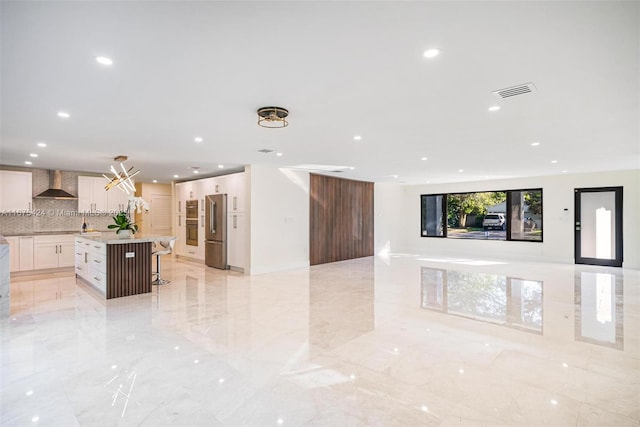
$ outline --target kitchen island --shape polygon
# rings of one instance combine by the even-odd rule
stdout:
[[[94,234],[88,233],[84,235],[75,235],[75,269],[76,277],[100,291],[108,299],[152,292],[152,248],[154,242],[172,240],[173,236],[141,236],[123,239],[118,237],[117,233],[106,233]]]

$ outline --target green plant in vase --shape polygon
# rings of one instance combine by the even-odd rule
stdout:
[[[123,235],[124,234],[135,234],[138,230],[138,226],[130,220],[128,212],[122,211],[113,217],[115,224],[111,224],[107,226],[110,229],[116,229],[116,233],[118,234],[122,231],[124,231]]]

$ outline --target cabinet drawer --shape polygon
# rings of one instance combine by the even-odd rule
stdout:
[[[106,293],[106,273],[96,270],[93,266],[89,270],[90,275],[88,279],[90,283],[102,291]]]
[[[105,273],[106,271],[106,256],[103,254],[92,252],[88,253],[88,262],[92,269]]]
[[[90,247],[90,249],[92,253],[106,255],[106,244],[97,242],[91,242]]]

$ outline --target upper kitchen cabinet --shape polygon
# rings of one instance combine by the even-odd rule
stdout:
[[[197,198],[194,189],[194,181],[189,181],[187,182],[177,183],[175,186],[176,198],[177,204],[176,209],[176,213],[181,214],[186,214],[186,201],[191,200]]]
[[[226,178],[226,184],[228,196],[228,212],[244,212],[246,203],[245,177],[245,173],[239,173],[235,174],[229,175]]]
[[[78,212],[89,212],[104,211],[108,209],[108,199],[107,192],[105,189],[105,180],[103,177],[83,176],[78,176]],[[116,192],[116,189],[111,190]]]
[[[107,206],[109,210],[118,211],[125,211],[127,208],[130,194],[128,194],[118,188],[111,188],[107,193]]]
[[[32,172],[0,170],[0,211],[26,210],[28,211],[32,210]]]

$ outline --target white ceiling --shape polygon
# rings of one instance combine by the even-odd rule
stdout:
[[[24,160],[33,160],[33,167],[106,173],[115,155],[128,155],[127,165],[141,170],[138,180],[169,182],[174,174],[193,178],[190,166],[198,166],[204,175],[247,164],[269,164],[283,167],[301,164],[325,164],[355,167],[339,176],[378,182],[436,183],[609,170],[640,168],[639,116],[640,81],[639,2],[280,2],[9,2],[1,2],[2,165],[24,166]],[[282,130],[257,127],[256,108],[274,104],[290,110],[290,126]],[[504,100],[497,99],[491,91],[532,81],[538,91]],[[116,61],[113,67],[100,66],[93,58],[104,54]],[[423,58],[424,50],[434,47],[441,49],[441,55],[431,60]],[[282,157],[257,152],[264,147],[284,153]],[[60,109],[71,113],[69,120],[56,117]],[[503,107],[496,113],[486,111],[492,104]],[[48,148],[35,147],[38,141],[47,141]],[[194,143],[194,136],[203,136],[204,143]]]

